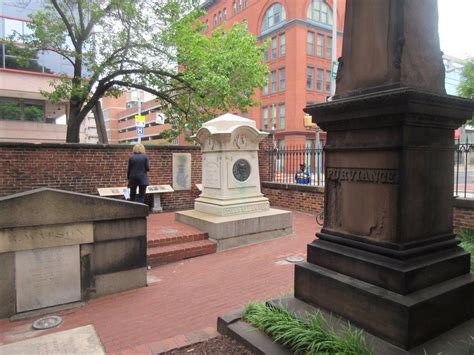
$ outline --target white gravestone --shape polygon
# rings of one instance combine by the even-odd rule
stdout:
[[[81,300],[80,269],[80,262],[79,245],[72,245],[49,248],[19,251],[15,251],[15,270],[17,297],[17,312],[21,312],[74,302]]]
[[[172,163],[173,167],[173,188],[175,191],[184,190],[191,190],[191,153],[173,153]]]

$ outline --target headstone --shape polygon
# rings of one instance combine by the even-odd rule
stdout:
[[[16,355],[20,354],[39,355],[62,354],[77,354],[104,355],[106,354],[103,346],[93,326],[88,325],[81,327],[56,333],[41,336],[26,340],[5,345],[0,345],[0,354],[5,355]]]
[[[437,2],[432,0],[403,1],[377,0],[358,1],[347,0],[342,67],[338,73],[337,92],[339,99],[305,108],[315,121],[327,134],[325,172],[325,216],[324,225],[316,240],[308,246],[307,262],[297,264],[295,271],[295,297],[340,315],[361,326],[370,332],[404,349],[410,349],[473,317],[474,277],[469,272],[469,255],[460,247],[453,230],[453,134],[455,129],[472,116],[473,101],[443,95],[444,89],[441,55],[437,30]]]
[[[16,314],[81,301],[86,301],[90,298],[134,288],[146,285],[146,217],[148,213],[148,207],[140,204],[113,199],[44,188],[0,198],[0,318],[12,316]]]
[[[191,190],[191,153],[173,153],[173,188],[175,191],[186,190]]]
[[[226,114],[203,124],[195,136],[196,141],[201,145],[202,155],[202,192],[195,202],[195,209],[190,211],[183,211],[176,214],[178,220],[195,226],[208,232],[210,238],[217,241],[219,250],[285,235],[291,233],[292,229],[291,212],[271,209],[267,198],[261,194],[258,158],[259,143],[267,134],[257,130],[255,121],[231,114]]]
[[[81,300],[80,273],[80,254],[79,245],[71,245],[51,248],[15,251],[16,296],[17,312],[21,312],[49,307],[54,305],[70,303]]]

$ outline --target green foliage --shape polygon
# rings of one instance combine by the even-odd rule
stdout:
[[[237,24],[229,30],[217,29],[209,36],[203,34],[203,24],[197,19],[203,14],[199,0],[110,0],[98,1],[76,0],[47,0],[44,11],[36,12],[29,25],[32,35],[17,36],[11,40],[24,42],[25,46],[16,48],[18,58],[32,58],[40,50],[52,50],[71,63],[74,69],[73,77],[62,76],[51,83],[51,91],[41,93],[53,102],[69,101],[70,109],[67,142],[79,141],[78,127],[87,114],[103,96],[118,96],[127,88],[140,89],[156,95],[172,127],[168,134],[169,139],[175,137],[183,130],[185,122],[192,134],[203,122],[225,111],[245,111],[247,106],[256,103],[251,99],[255,88],[263,85],[266,67],[263,63],[263,52],[257,45],[256,40],[243,26]]]
[[[474,59],[466,61],[461,73],[461,81],[458,88],[458,94],[461,96],[474,99]]]
[[[338,336],[328,325],[321,313],[309,314],[306,321],[296,318],[286,310],[281,308],[276,308],[268,306],[263,303],[250,303],[245,307],[244,316],[245,320],[251,324],[267,333],[275,341],[287,347],[297,354],[336,354],[359,355],[367,355],[372,353],[367,346],[361,332],[355,330],[348,326],[342,336]]]
[[[474,230],[472,229],[463,229],[458,232],[458,236],[462,243],[461,242],[461,247],[463,247],[467,252],[471,253],[471,261],[470,259],[471,264],[470,269],[473,274],[474,272]]]

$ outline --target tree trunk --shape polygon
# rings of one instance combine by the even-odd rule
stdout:
[[[67,128],[66,143],[80,143],[80,127],[83,119],[81,119],[80,114],[80,110],[79,110],[75,107],[73,107],[73,104],[69,104],[71,105],[70,109],[69,116],[67,119]]]

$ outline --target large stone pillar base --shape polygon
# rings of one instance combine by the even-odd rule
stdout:
[[[193,226],[207,232],[210,239],[217,243],[217,251],[238,247],[292,234],[292,212],[272,208],[266,211],[230,216],[219,216],[192,210],[176,212],[176,220]]]
[[[392,263],[381,260],[380,256],[366,252],[356,257],[350,253],[361,253],[354,249],[342,247],[339,253],[327,243],[322,242],[320,252],[308,251],[308,259],[320,254],[323,264],[332,256],[333,270],[342,264],[341,269],[346,270],[351,266],[356,270],[345,274],[311,263],[296,264],[295,277],[295,297],[302,300],[345,317],[355,324],[364,328],[371,333],[405,349],[410,349],[442,333],[474,316],[474,277],[471,273],[455,276],[458,272],[452,269],[465,269],[456,267],[465,263],[465,254],[457,249],[450,255],[440,254],[437,263],[434,259],[422,268],[423,260],[413,261],[415,267],[405,269],[395,266],[396,260]],[[369,272],[367,278],[378,279],[377,283],[395,285],[404,278],[409,285],[426,282],[425,278],[435,282],[436,273],[455,275],[447,280],[404,295],[347,275],[357,273],[363,270]],[[368,264],[374,266],[374,270],[369,270]],[[315,247],[310,244],[309,251]],[[442,267],[446,267],[448,271],[444,272]],[[415,269],[415,276],[410,273]]]

